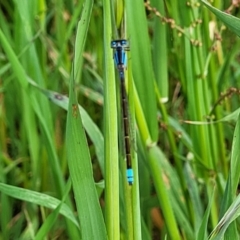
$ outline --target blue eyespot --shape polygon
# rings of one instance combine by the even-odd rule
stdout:
[[[114,47],[112,48],[116,47],[116,41],[112,41],[111,43],[111,47]]]
[[[111,41],[111,48],[116,48],[114,49],[119,48],[126,48],[126,50],[129,46],[129,45],[128,41],[124,39],[119,39],[121,40],[115,40]]]

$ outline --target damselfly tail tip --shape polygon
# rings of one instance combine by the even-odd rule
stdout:
[[[127,182],[128,180],[129,185],[133,185],[134,177],[133,170],[134,169],[130,168],[126,170],[127,178]]]

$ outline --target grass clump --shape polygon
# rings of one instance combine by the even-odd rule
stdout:
[[[121,1],[88,1],[84,3],[72,1],[4,1],[0,3],[0,172],[0,188],[0,239],[186,239],[239,239],[239,199],[238,190],[240,166],[239,151],[240,132],[239,123],[239,42],[238,38],[240,25],[237,5],[229,1],[215,1],[213,6],[206,1]],[[134,180],[133,187],[126,183],[124,155],[122,151],[118,77],[115,72],[110,41],[118,38],[128,38],[130,45],[126,77],[132,136]]]

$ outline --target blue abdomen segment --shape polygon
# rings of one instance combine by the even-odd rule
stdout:
[[[118,49],[118,47],[114,53],[114,60],[117,67],[127,68],[126,67],[127,64],[126,59],[126,54],[124,50],[122,49]]]
[[[130,186],[131,185],[132,185],[134,181],[134,177],[133,170],[134,169],[130,168],[126,170],[127,180]]]

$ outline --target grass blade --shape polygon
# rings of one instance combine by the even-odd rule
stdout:
[[[235,129],[233,139],[232,150],[231,155],[231,159],[230,174],[231,180],[232,196],[235,196],[235,194],[237,190],[239,182],[240,174],[240,154],[239,150],[240,142],[240,116],[239,114],[238,119]]]
[[[119,205],[119,167],[118,140],[118,122],[117,111],[116,90],[116,86],[114,70],[114,63],[110,46],[112,34],[111,13],[111,3],[107,0],[103,0],[103,14],[104,36],[103,35],[104,45],[104,132],[105,144],[104,148],[105,152],[104,154],[105,158],[105,172],[106,176],[105,181],[105,195],[106,207],[105,211],[106,221],[107,230],[109,239],[120,239]]]
[[[72,73],[70,85],[70,90],[69,105],[67,121],[67,142],[68,164],[70,172],[70,176],[72,181],[75,199],[82,232],[82,239],[106,239],[106,231],[101,210],[99,203],[97,194],[94,182],[91,161],[86,138],[83,128],[76,98],[73,88],[74,82]]]
[[[44,239],[45,235],[46,237],[48,233],[53,226],[63,205],[66,198],[69,193],[69,192],[71,188],[71,181],[69,180],[67,185],[66,188],[64,195],[62,199],[58,205],[50,215],[49,213],[49,215],[37,233],[35,237],[35,240],[39,240]]]
[[[212,202],[213,204],[214,191],[209,202],[207,208],[203,217],[202,222],[199,228],[197,235],[197,240],[206,240],[207,238],[207,231],[206,233],[208,221],[210,213]]]
[[[67,146],[68,164],[73,187],[76,204],[82,232],[82,239],[106,239],[106,230],[101,209],[99,204],[98,197],[94,182],[91,161],[90,155],[86,138],[82,123],[77,101],[74,90],[75,79],[78,75],[80,73],[78,67],[81,61],[91,15],[93,0],[85,2],[82,17],[78,25],[78,28],[76,41],[75,58],[70,82],[69,93],[69,102],[67,120]]]
[[[231,15],[221,11],[216,8],[215,8],[212,6],[207,2],[203,0],[202,1],[206,7],[214,13],[224,24],[238,36],[240,37],[240,19]]]
[[[167,193],[166,186],[164,182],[162,168],[159,160],[164,158],[163,154],[158,147],[155,146],[149,149],[149,155],[150,167],[152,172],[155,185],[158,197],[162,207],[163,213],[170,238],[175,240],[179,240],[181,239],[174,214],[170,202],[169,194]]]
[[[0,191],[5,194],[14,198],[18,199],[32,203],[49,208],[50,209],[54,209],[60,204],[60,200],[57,199],[48,195],[41,193],[40,193],[26,189],[21,188],[2,183],[0,183]],[[64,216],[70,220],[78,227],[79,227],[79,225],[73,213],[69,207],[65,204],[63,204],[59,212]]]
[[[104,158],[104,143],[103,136],[96,124],[94,123],[88,114],[85,109],[78,105],[82,119],[83,125],[91,140],[94,144],[99,163],[103,176],[105,175]],[[59,93],[52,91],[44,89],[36,85],[34,82],[30,81],[31,84],[38,89],[51,101],[55,104],[64,109],[67,111],[68,109],[69,102],[69,98]]]
[[[210,235],[209,240],[221,240],[223,237],[230,224],[240,216],[240,195],[238,195],[238,196],[231,205],[219,222]],[[238,235],[232,235],[230,239],[238,239]]]
[[[156,117],[157,115],[156,98],[154,94],[154,75],[152,66],[150,46],[149,41],[148,34],[146,17],[145,15],[144,2],[140,0],[134,0],[132,1],[126,1],[126,5],[127,19],[128,30],[131,42],[131,52],[132,62],[133,76],[136,87],[140,100],[142,107],[148,126],[149,131],[153,140],[155,141],[157,137],[157,124]]]

